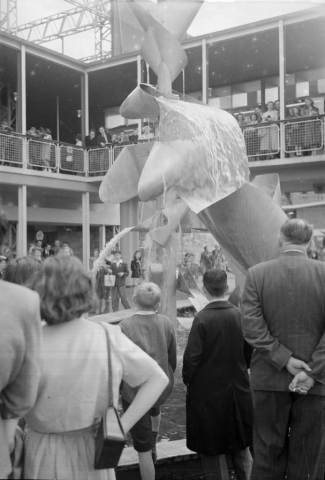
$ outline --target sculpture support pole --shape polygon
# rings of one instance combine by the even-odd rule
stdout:
[[[176,335],[177,329],[176,289],[176,235],[174,232],[170,237],[165,249],[153,240],[149,256],[149,280],[157,284],[161,290],[161,304],[158,312],[167,316],[172,321]],[[165,225],[165,218],[161,211],[165,208],[165,197],[162,195],[156,198],[156,212],[150,232]],[[166,192],[166,198],[168,207],[176,206],[176,196],[174,192]]]
[[[138,216],[138,196],[132,199],[127,201],[120,204],[120,227],[122,231],[124,228],[138,225],[139,221]],[[135,250],[139,249],[139,236],[138,232],[131,231],[127,236],[121,238],[121,249],[122,257],[123,261],[127,263],[130,269],[130,263],[133,257]],[[130,275],[126,280],[126,285],[129,286],[133,285],[133,282]]]

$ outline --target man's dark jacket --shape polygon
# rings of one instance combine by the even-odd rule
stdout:
[[[291,247],[277,259],[259,264],[249,269],[242,300],[243,328],[245,338],[255,349],[251,363],[251,388],[255,390],[278,391],[288,392],[288,387],[293,378],[286,369],[285,366],[291,355],[306,362],[312,369],[310,376],[316,380],[315,385],[308,393],[318,395],[325,395],[325,264],[308,258],[297,246],[297,250]]]
[[[127,263],[124,262],[120,263],[118,267],[115,261],[113,261],[110,267],[112,271],[112,274],[116,276],[115,285],[117,287],[121,286],[125,286],[126,278],[128,275],[129,277],[129,271]],[[118,276],[118,273],[123,273],[123,277]]]

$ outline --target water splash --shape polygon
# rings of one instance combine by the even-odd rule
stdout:
[[[244,139],[236,120],[228,113],[222,110],[210,108],[206,106],[159,97],[157,98],[160,108],[160,141],[155,143],[142,173],[139,184],[139,195],[142,200],[147,201],[160,195],[163,191],[165,182],[178,193],[196,214],[200,211],[237,190],[249,181],[249,171]]]
[[[106,245],[104,249],[103,249],[98,258],[94,263],[93,266],[91,273],[95,276],[97,272],[100,267],[105,261],[111,250],[117,243],[122,237],[134,228],[134,226],[130,227],[125,228],[111,239]]]

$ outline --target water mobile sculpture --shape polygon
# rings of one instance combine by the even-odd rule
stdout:
[[[209,107],[189,97],[181,98],[172,92],[172,82],[187,65],[187,57],[179,42],[192,20],[195,9],[199,9],[200,4],[194,0],[184,3],[184,9],[179,27],[173,35],[133,0],[128,4],[145,32],[145,37],[141,47],[141,55],[157,76],[157,87],[142,83],[129,95],[120,108],[121,116],[132,119],[159,117],[159,140],[141,145],[126,146],[104,178],[99,193],[101,200],[107,204],[121,203],[131,200],[156,201],[156,214],[142,224],[135,226],[136,230],[148,229],[151,244],[148,250],[148,277],[162,287],[162,312],[176,320],[175,231],[189,208],[196,213],[222,247],[230,263],[238,274],[238,280],[240,284],[248,268],[255,264],[277,256],[277,237],[280,227],[287,217],[281,208],[279,178],[276,174],[258,176],[250,184],[248,162],[244,140],[240,129],[234,117],[225,111]],[[187,284],[189,279],[183,281],[183,289],[193,291]],[[187,15],[187,3],[192,7]]]

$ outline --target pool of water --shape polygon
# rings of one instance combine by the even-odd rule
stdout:
[[[182,381],[182,373],[183,355],[187,342],[189,330],[179,325],[177,332],[177,366],[174,379],[174,388],[171,396],[167,400],[162,409],[162,417],[160,429],[159,441],[164,441],[177,440],[186,438],[186,413],[185,409],[186,387]]]

